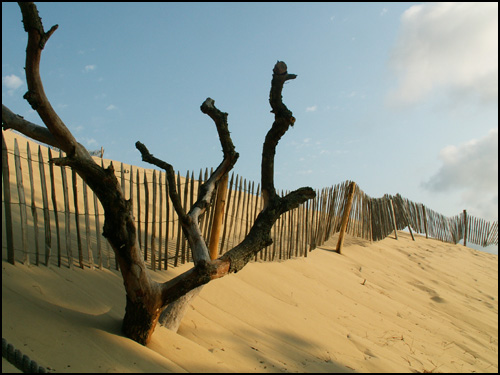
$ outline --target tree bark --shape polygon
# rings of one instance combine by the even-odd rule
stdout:
[[[102,204],[105,216],[103,235],[109,242],[115,254],[123,278],[126,295],[126,308],[122,326],[123,333],[128,337],[144,345],[148,344],[163,309],[170,304],[169,322],[177,327],[190,299],[199,291],[202,285],[243,268],[254,255],[271,243],[270,231],[274,223],[281,214],[316,196],[312,188],[301,188],[282,198],[277,196],[273,183],[275,149],[280,139],[295,121],[291,113],[282,102],[281,93],[284,82],[297,76],[287,73],[286,63],[279,62],[275,65],[271,88],[270,101],[275,120],[265,139],[262,156],[262,183],[265,207],[259,215],[249,233],[241,243],[217,259],[211,260],[199,226],[199,217],[205,212],[218,181],[232,169],[238,158],[227,125],[227,114],[215,108],[213,99],[207,98],[200,109],[214,120],[223,150],[224,158],[220,165],[200,189],[199,197],[188,213],[184,212],[179,196],[175,188],[175,174],[171,165],[151,155],[145,146],[138,141],[136,145],[144,160],[166,170],[169,187],[169,194],[193,254],[194,268],[162,284],[151,281],[142,258],[133,217],[131,200],[126,200],[111,165],[106,169],[98,165],[83,146],[77,142],[62,120],[58,117],[45,94],[39,72],[41,54],[46,42],[57,28],[57,24],[45,33],[36,6],[32,3],[19,3],[23,17],[23,23],[28,35],[28,44],[26,52],[26,74],[28,90],[24,97],[41,118],[46,128],[29,122],[11,112],[6,106],[2,105],[2,129],[13,128],[32,138],[59,148],[66,153],[66,157],[51,159],[53,164],[72,167],[94,192]]]
[[[179,298],[175,301],[170,304],[164,309],[160,315],[159,321],[161,326],[170,330],[174,332],[177,332],[187,310],[194,298],[198,296],[201,291],[203,287],[201,286],[192,290]]]

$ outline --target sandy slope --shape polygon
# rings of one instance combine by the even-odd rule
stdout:
[[[11,265],[2,261],[2,336],[41,365],[63,372],[147,372],[184,371],[300,372],[381,371],[498,372],[498,256],[419,237],[413,242],[408,234],[401,233],[398,241],[391,237],[374,244],[348,236],[342,256],[331,251],[336,243],[336,237],[304,258],[278,263],[252,263],[240,272],[208,284],[189,310],[177,334],[158,327],[149,346],[145,347],[123,337],[120,332],[120,323],[124,313],[125,298],[121,278],[115,271],[96,271],[39,266]],[[177,269],[154,273],[154,279],[166,280],[190,267],[186,265]]]
[[[189,310],[177,334],[158,327],[149,346],[145,347],[123,337],[119,332],[126,302],[121,275],[117,271],[58,268],[53,263],[48,267],[7,264],[3,232],[2,248],[2,336],[41,365],[62,372],[162,372],[171,371],[296,372],[387,371],[498,372],[498,256],[419,237],[415,243],[406,233],[400,233],[398,242],[392,237],[376,243],[347,237],[343,256],[331,251],[336,245],[336,237],[304,258],[278,263],[251,263],[240,272],[207,284]],[[188,265],[152,274],[157,281],[167,280],[192,266]],[[26,197],[30,196],[28,168],[23,163]],[[13,133],[4,132],[9,150],[13,149]],[[19,229],[19,209],[15,206],[13,219]],[[14,232],[16,247],[20,244],[20,230]],[[33,236],[30,228],[28,246],[33,249]],[[3,360],[3,372],[14,369]],[[41,186],[35,166],[35,186]],[[41,207],[41,193],[37,191],[37,207]],[[60,173],[56,173],[56,184],[60,190]],[[10,167],[11,184],[14,180],[14,168]],[[39,147],[32,143],[32,152]]]

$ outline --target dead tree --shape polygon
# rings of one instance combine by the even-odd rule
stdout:
[[[131,200],[125,200],[112,166],[103,168],[95,162],[84,147],[78,143],[66,126],[53,109],[44,91],[39,71],[41,53],[48,39],[57,29],[57,24],[45,33],[35,3],[19,3],[22,12],[24,28],[28,35],[25,67],[28,90],[24,97],[39,115],[46,127],[31,123],[2,105],[2,129],[12,128],[34,139],[59,148],[65,152],[65,157],[52,159],[53,164],[72,167],[96,194],[104,209],[105,215],[103,235],[109,242],[116,256],[124,282],[126,294],[126,309],[121,330],[126,336],[144,345],[148,343],[162,311],[165,307],[191,291],[213,280],[240,270],[261,250],[272,243],[269,231],[280,215],[315,197],[315,192],[309,187],[301,188],[281,197],[277,195],[274,184],[274,156],[278,142],[295,120],[291,112],[282,102],[282,89],[285,82],[297,77],[293,74],[288,74],[285,62],[279,62],[274,66],[270,95],[270,103],[275,120],[265,139],[262,152],[261,181],[264,206],[249,233],[241,243],[215,260],[211,260],[208,249],[199,227],[199,218],[206,210],[219,179],[232,169],[238,158],[228,130],[227,115],[216,108],[212,99],[206,99],[201,106],[202,112],[210,116],[215,123],[223,151],[223,160],[208,180],[201,186],[199,198],[187,213],[183,210],[178,193],[175,189],[173,166],[153,156],[142,143],[137,142],[136,146],[141,153],[143,160],[166,170],[169,183],[169,194],[193,254],[194,266],[186,272],[164,283],[154,282],[149,276],[139,248],[136,229],[131,209]]]

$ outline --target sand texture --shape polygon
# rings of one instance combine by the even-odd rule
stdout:
[[[168,371],[209,372],[416,372],[498,372],[498,257],[494,255],[417,236],[415,243],[406,233],[400,233],[398,241],[390,237],[376,243],[347,237],[343,255],[333,253],[336,237],[304,258],[278,262],[254,262],[239,272],[206,285],[187,313],[177,334],[158,327],[149,346],[144,347],[122,336],[119,328],[124,313],[125,299],[121,277],[116,271],[11,265],[4,261],[2,273],[2,331],[5,338],[41,365],[59,372],[164,372]],[[188,264],[178,268],[154,273],[155,280],[166,280],[190,267]]]
[[[398,241],[392,235],[381,241],[372,243],[347,235],[342,255],[334,252],[338,234],[303,258],[277,262],[252,262],[239,272],[209,283],[190,306],[177,334],[158,326],[147,348],[123,336],[120,329],[125,310],[125,293],[120,273],[113,268],[114,259],[103,259],[104,270],[68,268],[66,259],[58,268],[54,251],[48,267],[34,265],[33,228],[29,226],[27,243],[32,265],[22,265],[22,251],[16,250],[16,266],[7,263],[4,224],[2,227],[2,337],[50,372],[408,372],[498,372],[498,256],[418,236],[413,242],[409,234],[400,231]],[[192,262],[175,268],[150,273],[156,281],[166,281],[192,267]],[[15,247],[21,244],[19,205],[13,205]],[[39,174],[35,165],[36,206],[42,208]],[[27,202],[30,196],[28,168],[23,164]],[[2,359],[2,372],[19,371]],[[13,149],[13,135],[4,131],[9,150]],[[10,163],[11,186],[14,179],[14,162]],[[17,203],[15,183],[10,189]],[[43,243],[43,229],[40,223],[40,239]],[[76,243],[74,237],[71,243],[76,254]],[[38,145],[33,144],[32,153],[36,152]],[[60,170],[56,175],[56,182],[60,180]]]

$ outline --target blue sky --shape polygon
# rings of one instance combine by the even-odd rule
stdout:
[[[318,189],[353,179],[371,197],[398,193],[450,217],[466,209],[470,215],[498,221],[498,3],[348,3],[37,3],[46,30],[58,23],[59,27],[44,48],[41,66],[42,80],[51,103],[78,140],[92,151],[104,146],[106,158],[146,167],[134,145],[139,139],[154,155],[167,161],[182,172],[217,166],[223,157],[213,121],[198,108],[210,96],[221,111],[228,112],[229,127],[240,158],[233,171],[250,180],[260,182],[260,159],[264,137],[273,120],[268,101],[272,69],[278,59],[287,62],[289,72],[299,76],[285,85],[283,99],[298,121],[278,145],[275,167],[277,189],[290,190],[306,185]],[[42,124],[22,96],[26,90],[24,63],[27,36],[22,26],[20,9],[16,3],[2,3],[2,103],[28,120]]]

